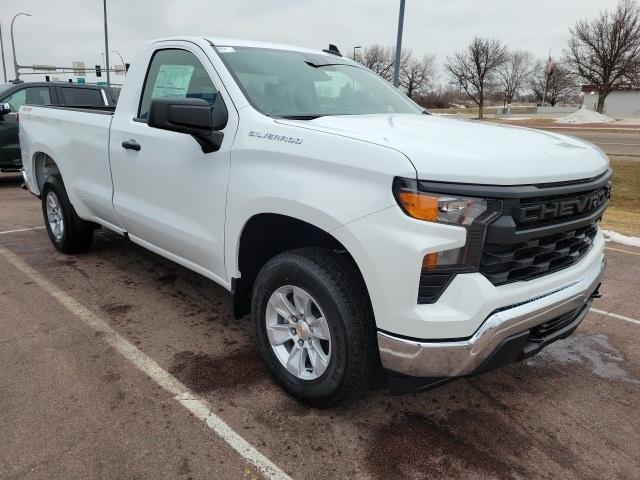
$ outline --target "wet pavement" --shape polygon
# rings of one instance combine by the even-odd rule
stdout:
[[[103,321],[210,404],[212,410],[250,444],[293,478],[335,479],[340,478],[407,479],[436,478],[502,478],[631,479],[640,477],[640,324],[591,313],[572,337],[549,346],[534,358],[476,378],[462,379],[424,394],[394,397],[381,388],[368,391],[358,401],[328,410],[314,410],[290,398],[269,378],[250,342],[247,319],[233,320],[228,292],[212,282],[101,229],[91,252],[71,257],[57,252],[50,244],[44,229],[0,234],[0,245]],[[0,257],[0,409],[0,478],[242,478],[265,477],[171,396],[107,344],[102,337],[29,277]],[[593,307],[640,320],[640,300],[637,291],[640,268],[640,249],[617,245],[607,252],[609,261],[602,294]],[[0,174],[0,232],[42,226],[39,200],[20,189],[17,175]]]

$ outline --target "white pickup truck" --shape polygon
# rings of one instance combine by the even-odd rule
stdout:
[[[180,37],[148,42],[132,64],[116,109],[25,106],[20,110],[20,136],[25,180],[31,192],[41,198],[45,224],[52,243],[62,252],[74,253],[89,249],[95,228],[104,227],[217,282],[232,293],[234,313],[239,319],[250,312],[256,347],[272,375],[289,393],[315,406],[329,406],[365,391],[369,380],[382,366],[393,392],[421,391],[457,377],[477,374],[532,355],[551,342],[570,335],[585,316],[599,286],[604,266],[604,240],[597,227],[609,200],[611,171],[606,156],[597,148],[578,139],[527,129],[451,119],[428,114],[371,71],[341,56],[334,46],[322,51],[231,39]]]

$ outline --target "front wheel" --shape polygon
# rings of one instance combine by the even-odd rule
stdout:
[[[51,242],[60,251],[64,253],[79,253],[89,249],[93,239],[94,225],[79,218],[69,200],[64,185],[58,178],[48,177],[43,185],[42,194],[42,210],[46,229]]]
[[[261,270],[255,282],[252,305],[252,323],[256,345],[271,374],[290,394],[316,407],[329,407],[366,391],[368,381],[376,366],[375,335],[370,305],[361,280],[353,265],[332,251],[316,248],[308,248],[283,253],[270,260]]]

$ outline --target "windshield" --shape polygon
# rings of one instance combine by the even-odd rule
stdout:
[[[344,62],[341,58],[303,52],[245,47],[218,47],[219,52],[252,105],[264,114],[275,117],[311,118],[327,115],[347,115],[393,113],[406,113],[421,114],[422,110],[378,76],[364,68]]]

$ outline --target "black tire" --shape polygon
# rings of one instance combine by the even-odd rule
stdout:
[[[329,407],[353,398],[365,392],[371,378],[379,364],[372,309],[361,278],[351,263],[335,252],[319,248],[305,248],[291,251],[278,255],[267,262],[260,271],[255,281],[252,302],[252,329],[256,346],[269,371],[278,383],[293,396],[315,407]],[[290,285],[302,288],[312,296],[324,314],[331,334],[331,356],[325,372],[314,380],[301,379],[289,372],[280,361],[272,349],[267,332],[265,319],[268,301],[275,290],[286,285]]]
[[[79,218],[70,202],[65,188],[62,182],[56,177],[50,176],[45,179],[42,191],[42,210],[45,224],[48,235],[52,243],[59,251],[69,254],[84,252],[90,249],[92,243],[95,226],[93,223],[85,221]],[[60,207],[64,228],[59,239],[54,233],[48,220],[47,209],[47,200],[49,195],[54,195],[56,198]]]

